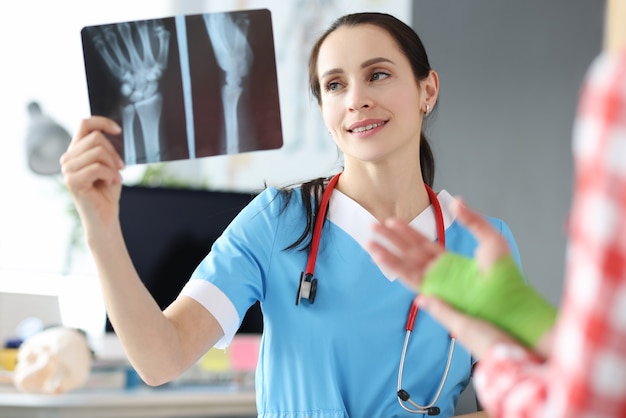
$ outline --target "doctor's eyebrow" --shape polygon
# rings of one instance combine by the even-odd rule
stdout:
[[[395,62],[387,58],[381,57],[377,57],[366,60],[359,66],[363,69],[382,62],[393,64],[395,65]],[[320,75],[320,79],[331,75],[340,74],[344,72],[341,68],[335,68],[326,71]]]
[[[377,57],[367,60],[361,64],[361,68],[366,68],[373,65],[383,62],[392,64],[396,64],[391,60],[387,58],[381,57]]]

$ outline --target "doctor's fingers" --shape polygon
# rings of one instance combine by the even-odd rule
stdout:
[[[88,148],[97,147],[102,147],[104,151],[118,155],[111,141],[107,138],[105,134],[114,135],[120,135],[121,129],[117,123],[111,119],[99,116],[93,116],[82,121],[68,148],[67,152],[81,152]],[[119,159],[118,165],[123,165],[123,161]]]
[[[93,189],[103,186],[120,185],[123,179],[119,170],[97,160],[92,159],[88,159],[88,155],[84,154],[81,157],[82,161],[73,160],[71,164],[63,165],[63,171],[65,183],[69,190],[76,196],[86,193]]]
[[[71,165],[72,161],[76,159],[82,159],[84,153],[92,158],[99,158],[103,162],[119,169],[123,168],[124,164],[112,143],[105,135],[102,130],[96,129],[89,130],[85,128],[87,121],[96,122],[96,121],[105,122],[109,121],[116,126],[115,122],[105,118],[100,117],[94,121],[90,119],[83,121],[79,130],[72,140],[66,151],[61,157],[60,161],[62,166]],[[100,123],[101,127],[111,127],[105,123]],[[91,122],[91,125],[98,126],[97,124]]]
[[[116,170],[122,169],[124,165],[116,151],[107,139],[100,133],[91,133],[89,137],[76,144],[71,144],[67,151],[61,156],[60,161],[62,172],[66,174],[80,170],[82,167],[96,163],[104,165]]]
[[[82,120],[72,140],[72,143],[78,142],[83,138],[88,136],[91,132],[98,131],[108,133],[112,135],[117,135],[121,133],[121,127],[113,120],[109,118],[101,116],[92,116]]]
[[[113,144],[104,134],[115,135],[121,134],[121,129],[117,123],[111,119],[100,116],[92,116],[92,117],[82,120],[67,150],[70,155],[74,153],[80,153],[90,148],[96,147],[100,147],[105,151],[116,155],[118,159],[117,164],[121,169],[123,166],[123,162],[117,153]]]
[[[121,175],[119,171],[123,166],[119,156],[108,140],[99,132],[93,132],[77,143],[71,144],[66,153],[61,156],[61,166],[65,181],[70,190],[74,192],[90,187],[95,183],[100,181],[106,184],[116,184],[121,182]]]

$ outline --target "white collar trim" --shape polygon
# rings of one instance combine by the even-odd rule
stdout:
[[[378,222],[372,215],[356,202],[338,190],[334,190],[331,196],[328,211],[328,219],[347,233],[357,241],[362,248],[366,251],[367,243],[376,238],[370,225]],[[429,205],[426,209],[416,216],[410,223],[412,227],[434,241],[437,237],[436,224],[433,206]],[[447,229],[454,222],[455,218],[453,207],[455,200],[446,190],[442,190],[437,195],[442,210],[444,222],[444,229]],[[384,275],[391,281],[396,279],[395,275],[381,268]]]

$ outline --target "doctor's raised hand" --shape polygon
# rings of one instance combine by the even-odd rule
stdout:
[[[117,204],[120,196],[122,179],[120,171],[124,166],[123,162],[111,142],[103,133],[115,135],[120,133],[121,129],[117,123],[111,119],[99,116],[93,116],[82,121],[67,150],[60,160],[66,184],[71,193],[83,224],[89,233],[89,226],[100,222],[109,223],[117,219]]]
[[[468,228],[478,241],[474,259],[445,251],[438,243],[432,241],[405,223],[395,219],[389,219],[383,223],[374,225],[374,231],[381,239],[369,242],[369,250],[375,261],[393,272],[408,286],[420,293],[419,302],[479,358],[493,344],[503,341],[511,341],[513,337],[528,347],[545,352],[549,333],[555,320],[556,310],[535,291],[525,283],[524,277],[512,257],[507,242],[485,218],[457,201],[456,208],[458,220]],[[491,323],[502,331],[495,329],[481,320]]]

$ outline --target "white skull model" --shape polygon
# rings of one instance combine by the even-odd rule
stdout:
[[[19,391],[30,393],[57,394],[66,392],[82,386],[88,378],[91,370],[92,354],[84,334],[75,329],[60,327],[53,327],[40,332],[26,339],[20,346],[13,378],[14,384]]]

